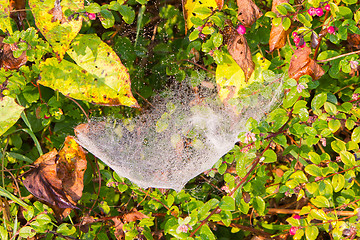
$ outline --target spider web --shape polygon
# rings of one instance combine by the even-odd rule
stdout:
[[[278,104],[282,90],[282,85],[280,81],[270,84],[263,84],[255,83],[240,92],[241,98],[229,101],[226,105],[220,101],[216,91],[199,86],[197,93],[187,82],[180,83],[153,99],[152,104],[153,108],[133,119],[119,120],[109,118],[101,121],[94,119],[88,123],[79,125],[75,129],[77,140],[80,144],[114,170],[120,176],[127,178],[140,187],[171,188],[179,192],[188,181],[210,168],[224,155],[231,150],[237,141],[240,133],[246,131],[245,124],[250,117],[260,121],[271,109],[274,105]]]

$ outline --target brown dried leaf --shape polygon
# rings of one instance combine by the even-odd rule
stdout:
[[[77,208],[75,205],[82,195],[83,185],[83,176],[86,169],[86,165],[85,152],[75,141],[73,137],[67,137],[63,149],[58,153],[55,149],[39,157],[34,163],[34,168],[25,173],[23,183],[28,190],[36,197],[51,205],[59,215],[66,216],[70,213],[70,208]]]
[[[253,23],[255,23],[258,18],[262,16],[262,13],[255,3],[251,0],[237,0],[238,10],[238,19],[241,23],[243,25],[246,27],[250,27]]]
[[[85,171],[87,167],[87,163],[86,159],[85,152],[82,147],[77,144],[73,137],[69,136],[65,140],[65,145],[59,153],[60,158],[58,162],[57,173],[58,177],[62,179],[62,185],[65,192],[75,203],[81,198],[83,189],[83,178]]]
[[[138,220],[140,220],[144,218],[149,218],[148,216],[140,212],[138,212],[135,208],[132,212],[128,213],[123,216],[123,220],[125,223],[132,222]]]
[[[302,76],[305,75],[309,75],[315,80],[319,79],[325,72],[314,60],[309,57],[311,50],[309,47],[305,46],[304,48],[300,48],[295,51],[293,56],[291,59],[288,73],[290,78],[297,80]]]
[[[285,46],[286,42],[287,35],[289,30],[287,31],[284,30],[282,26],[282,24],[280,24],[277,26],[272,25],[269,41],[269,52],[272,52],[277,49],[280,49]],[[280,4],[290,2],[287,0],[273,0],[272,5],[272,11],[276,13],[278,16],[280,15],[277,10],[276,7]]]
[[[120,218],[112,218],[113,223],[114,221],[115,232],[115,236],[117,240],[121,240],[125,239],[125,232],[123,230],[123,225],[124,225]]]
[[[2,44],[3,38],[0,38],[0,46],[2,49],[2,51],[0,51],[0,68],[4,68],[6,70],[10,70],[17,69],[24,65],[27,61],[26,53],[25,50],[19,58],[15,58],[13,55],[13,50],[11,50],[17,47],[9,44],[3,43]]]
[[[255,66],[254,62],[252,61],[252,57],[250,49],[244,36],[237,33],[232,27],[228,26],[226,26],[224,32],[225,35],[226,33],[226,42],[228,46],[228,51],[235,61],[241,68],[244,72],[246,79],[246,80],[250,78],[251,75],[254,70]]]
[[[350,47],[352,47],[356,49],[360,49],[360,35],[358,34],[348,34],[347,38],[348,44],[349,42]]]
[[[281,24],[280,24],[277,26],[272,25],[269,41],[269,51],[270,53],[277,49],[280,49],[285,46],[288,32],[284,30]]]
[[[23,181],[24,186],[36,197],[41,200],[51,205],[56,206],[60,208],[76,208],[67,198],[64,192],[61,188],[61,180],[57,178],[56,173],[56,169],[57,153],[56,148],[50,152],[43,155],[38,159],[34,163],[35,167],[24,174],[25,179]]]

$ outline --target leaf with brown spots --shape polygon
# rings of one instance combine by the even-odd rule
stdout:
[[[237,0],[238,10],[238,19],[241,23],[243,25],[246,27],[251,27],[251,25],[255,23],[257,19],[261,17],[262,16],[262,12],[252,0]]]
[[[290,78],[297,80],[302,76],[305,75],[309,75],[315,80],[319,79],[325,72],[314,60],[309,57],[311,50],[309,47],[305,46],[304,48],[300,48],[295,51],[294,54],[291,59],[289,68],[288,73]]]
[[[36,25],[40,31],[53,48],[56,54],[59,61],[62,60],[65,53],[68,49],[72,40],[76,37],[82,26],[82,16],[80,15],[76,18],[70,19],[66,19],[64,13],[67,9],[73,12],[79,12],[79,10],[84,8],[84,1],[80,0],[45,0],[41,1],[35,0],[29,0],[29,4],[31,11],[34,16]]]
[[[244,72],[246,80],[249,79],[253,71],[254,71],[255,65],[252,59],[252,57],[250,49],[244,36],[237,33],[236,30],[229,26],[226,26],[224,30],[224,34],[226,34],[226,38],[225,42],[227,43],[228,47],[228,51],[232,57]]]
[[[285,31],[281,23],[277,26],[276,27],[273,23],[272,25],[269,41],[269,52],[272,52],[277,49],[280,49],[285,46],[286,42],[287,34],[288,36],[289,30]],[[284,3],[288,3],[288,0],[274,0],[272,3],[272,11],[276,13],[278,16],[280,15],[277,10],[276,7],[280,4]]]
[[[201,19],[204,19],[210,16],[213,10],[217,10],[215,9],[221,10],[224,4],[224,0],[182,0],[183,16],[184,14],[185,24],[185,30],[190,29],[193,25],[192,21],[191,20],[192,17],[197,17]]]
[[[85,153],[81,146],[76,143],[73,137],[67,137],[63,149],[58,153],[56,149],[41,156],[34,162],[34,168],[33,168],[24,174],[23,184],[34,196],[56,208],[64,209],[71,208],[77,208],[75,205],[77,201],[81,198],[83,189],[83,176],[86,169],[86,164]]]
[[[68,53],[77,64],[64,60],[60,63],[54,58],[49,58],[40,65],[40,74],[41,78],[38,82],[43,85],[59,91],[64,94],[76,99],[88,101],[97,104],[109,106],[114,106],[123,105],[131,107],[140,107],[131,92],[131,83],[127,68],[123,64],[112,48],[102,41],[98,36],[86,34],[77,36],[74,40]]]
[[[7,32],[11,34],[12,35],[13,33],[10,20],[10,11],[12,10],[12,6],[11,8],[10,4],[9,0],[0,0],[0,30],[1,30],[5,33]]]
[[[26,64],[27,60],[26,53],[25,51],[17,58],[14,57],[13,52],[17,49],[16,45],[12,44],[12,45],[4,43],[2,43],[3,39],[4,38],[0,37],[0,49],[2,49],[2,53],[0,56],[0,68],[4,68],[6,70],[10,70],[17,69]]]

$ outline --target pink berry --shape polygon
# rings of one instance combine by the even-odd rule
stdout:
[[[44,118],[45,119],[49,119],[50,117],[51,116],[47,116],[45,113]]]
[[[297,32],[293,32],[292,35],[294,38],[299,34]]]
[[[295,36],[293,41],[294,41],[295,44],[298,44],[300,41],[300,37],[299,36]]]
[[[96,18],[96,14],[94,13],[86,13],[90,20],[95,20]]]
[[[295,226],[291,227],[289,231],[290,235],[295,235],[297,230],[297,227],[293,227]]]
[[[300,220],[300,216],[298,215],[294,215],[293,218],[297,220]]]
[[[298,46],[300,48],[304,48],[306,45],[305,41],[303,44]]]
[[[237,28],[237,32],[241,35],[245,34],[246,33],[246,29],[243,25],[239,25]]]
[[[316,9],[313,7],[312,7],[308,10],[308,14],[311,16],[317,15],[316,14]]]
[[[335,30],[336,29],[332,26],[330,26],[330,28],[329,26],[327,30],[329,34],[334,34]]]
[[[317,16],[321,17],[324,13],[323,9],[321,8],[316,8],[315,11]]]
[[[326,4],[324,8],[326,11],[330,11],[331,9],[329,4]]]

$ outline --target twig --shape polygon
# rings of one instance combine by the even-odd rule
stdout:
[[[301,210],[297,209],[284,209],[272,208],[268,208],[268,210],[267,214],[300,214]],[[354,214],[354,212],[352,211],[331,211],[327,212],[325,211],[326,213],[330,213],[328,212],[335,214],[339,216],[353,216]]]
[[[82,111],[86,117],[88,122],[90,122],[89,116],[88,115],[79,103],[72,98],[68,96],[64,95],[66,97],[75,103]]]
[[[356,54],[360,53],[360,50],[358,50],[356,51],[347,53],[336,56],[328,59],[320,60],[316,60],[316,62],[320,63],[330,61],[343,57],[354,54]]]

